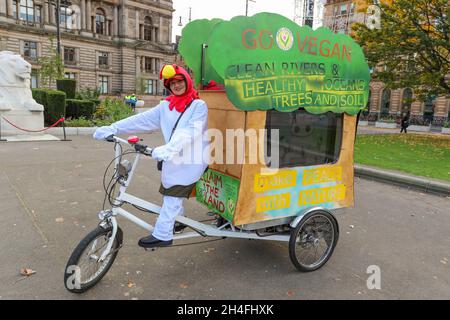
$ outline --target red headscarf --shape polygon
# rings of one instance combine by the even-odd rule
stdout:
[[[172,111],[174,107],[179,113],[183,112],[186,108],[192,101],[199,98],[197,91],[193,88],[193,84],[192,80],[187,71],[183,68],[174,64],[172,65],[165,65],[161,70],[160,75],[160,79],[164,79],[164,85],[171,93],[170,86],[170,82],[175,79],[182,75],[186,83],[186,90],[184,94],[180,96],[172,95],[165,99],[170,102],[169,107]]]

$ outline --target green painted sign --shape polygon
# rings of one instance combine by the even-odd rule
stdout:
[[[214,212],[220,215],[229,221],[232,221],[236,208],[238,196],[240,181],[239,179],[226,175],[210,169],[208,169],[203,175],[196,185],[196,200],[205,205]]]
[[[368,98],[370,73],[362,50],[352,38],[346,35],[333,33],[328,29],[323,27],[314,31],[308,26],[301,27],[292,21],[280,15],[268,13],[261,13],[251,17],[238,16],[229,21],[214,21],[203,20],[195,25],[196,29],[202,29],[200,25],[204,24],[204,29],[210,32],[194,34],[193,29],[188,26],[183,31],[183,41],[180,49],[181,55],[192,57],[199,51],[198,44],[203,43],[208,45],[205,63],[206,81],[211,80],[225,84],[227,95],[234,106],[242,110],[264,110],[275,109],[279,111],[288,112],[304,107],[310,113],[318,114],[330,111],[337,113],[345,112],[351,115],[356,114],[367,105]],[[197,65],[201,59],[201,54],[197,54],[195,58],[186,59],[187,65],[196,61],[193,65]],[[199,74],[194,68],[195,75]],[[187,45],[192,42],[193,46]]]
[[[203,44],[207,44],[207,40],[214,27],[224,20],[218,19],[209,20],[205,19],[201,20],[195,20],[186,25],[183,29],[183,35],[179,46],[179,50],[182,54],[185,62],[193,71],[195,76],[194,80],[197,85],[201,82],[201,62],[202,48]],[[214,69],[207,67],[205,70],[205,78],[209,80],[215,80],[216,82],[223,83],[223,80],[216,73]],[[207,66],[211,65],[209,59],[210,55],[205,55],[205,65]]]

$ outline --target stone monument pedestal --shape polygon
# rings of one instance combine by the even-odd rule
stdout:
[[[25,110],[12,110],[8,111],[0,111],[1,123],[1,132],[2,136],[14,135],[21,134],[34,135],[38,135],[46,132],[29,132],[20,130],[16,128],[7,122],[4,118],[5,118],[12,123],[18,127],[23,129],[35,131],[44,129],[44,117],[43,112],[38,111],[32,112]]]
[[[10,141],[11,136],[22,137],[18,139],[13,139],[13,141],[34,141],[39,140],[38,137],[49,136],[43,131],[44,127],[44,107],[36,102],[32,96],[32,92],[30,88],[31,70],[31,65],[19,55],[9,51],[0,51],[0,132],[1,138]],[[34,139],[29,140],[30,136]]]

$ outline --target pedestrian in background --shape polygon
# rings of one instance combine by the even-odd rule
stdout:
[[[407,127],[409,126],[409,121],[410,115],[408,111],[406,114],[405,113],[401,120],[401,129],[400,133],[405,132],[406,135],[407,131]]]

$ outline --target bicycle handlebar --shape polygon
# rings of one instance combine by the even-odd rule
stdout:
[[[153,149],[148,147],[148,146],[138,143],[130,143],[126,140],[118,137],[114,135],[111,135],[105,138],[105,140],[109,142],[121,143],[129,145],[131,147],[132,147],[138,152],[151,157]]]

